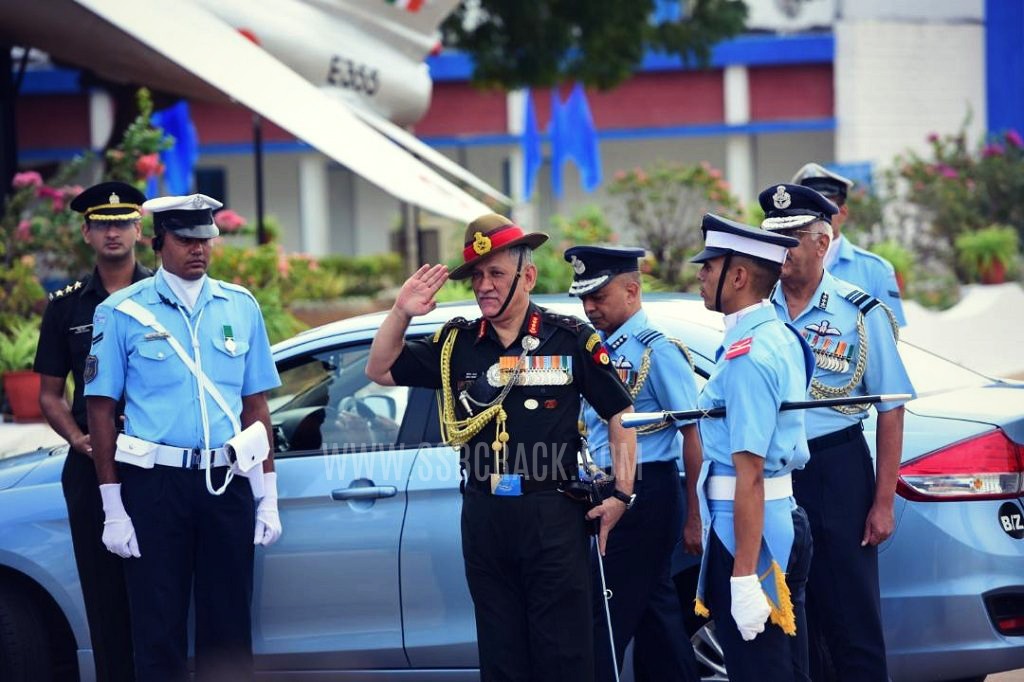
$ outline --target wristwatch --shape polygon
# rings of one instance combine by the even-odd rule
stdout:
[[[636,498],[636,493],[628,495],[617,489],[613,489],[611,496],[625,504],[626,510],[631,509],[635,502]]]

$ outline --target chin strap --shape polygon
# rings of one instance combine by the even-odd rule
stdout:
[[[515,275],[506,298],[498,312],[493,315],[491,319],[496,318],[501,316],[509,305],[514,294],[520,278],[522,270],[521,270],[525,254],[521,250],[519,257]]]
[[[730,252],[725,255],[721,272],[716,290],[715,299],[715,312],[723,312],[721,297],[724,283],[731,263],[732,253]]]

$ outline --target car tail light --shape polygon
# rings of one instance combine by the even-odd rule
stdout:
[[[1024,448],[1010,440],[1001,429],[996,430],[950,445],[902,465],[896,491],[906,499],[916,501],[976,500],[1013,498],[1021,495],[1024,470]]]
[[[1001,634],[1009,636],[1017,636],[1024,635],[1024,595],[1017,593],[991,593],[984,596],[987,609],[995,627]]]

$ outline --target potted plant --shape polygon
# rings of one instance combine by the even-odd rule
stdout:
[[[976,231],[964,233],[957,237],[955,241],[958,263],[972,279],[980,280],[984,284],[999,284],[1005,282],[1007,270],[1014,264],[1018,251],[1018,235],[1012,227],[1003,225],[993,225]]]
[[[905,292],[905,287],[910,278],[913,267],[914,259],[912,253],[892,239],[877,243],[870,247],[870,251],[880,256],[886,260],[893,266],[898,286],[901,293]]]
[[[16,421],[31,421],[40,419],[42,415],[39,406],[40,376],[31,370],[39,337],[39,319],[31,319],[16,324],[6,333],[0,333],[0,373],[2,373],[3,389]]]

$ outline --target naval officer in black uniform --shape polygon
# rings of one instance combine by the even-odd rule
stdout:
[[[118,182],[104,182],[82,191],[69,206],[83,215],[82,238],[96,253],[93,273],[52,293],[42,321],[34,368],[41,376],[40,407],[50,426],[71,445],[61,474],[76,562],[88,621],[97,682],[134,679],[129,613],[121,558],[107,552],[100,540],[104,518],[92,456],[83,391],[83,370],[92,340],[93,311],[108,295],[152,274],[150,270],[136,262],[134,248],[140,236],[140,207],[146,196],[129,184]],[[70,407],[66,399],[65,383],[69,372],[73,379],[73,398]]]

